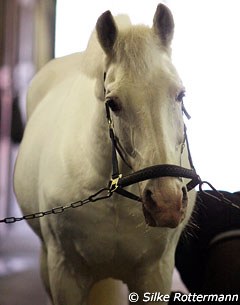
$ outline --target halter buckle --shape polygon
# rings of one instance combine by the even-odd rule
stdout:
[[[109,126],[110,129],[114,129],[113,122],[111,115],[110,110],[108,103],[109,100],[108,99],[105,101],[106,113],[106,114]]]
[[[110,181],[109,191],[112,193],[113,192],[117,190],[118,186],[119,179],[122,178],[122,174],[119,174],[116,178],[112,178]]]

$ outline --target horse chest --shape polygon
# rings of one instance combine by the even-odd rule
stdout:
[[[81,260],[85,261],[88,265],[109,265],[118,263],[131,264],[141,260],[153,258],[155,255],[160,256],[165,247],[165,240],[163,230],[158,228],[149,229],[145,224],[142,214],[141,207],[137,206],[133,203],[106,201],[95,203],[87,205],[72,213],[71,212],[55,225],[54,230],[58,235],[61,247],[67,257],[73,257],[73,253],[75,253],[73,260],[77,261]]]

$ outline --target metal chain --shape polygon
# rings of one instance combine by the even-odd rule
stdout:
[[[69,203],[65,205],[56,207],[46,211],[23,215],[22,217],[7,217],[3,219],[0,220],[0,223],[12,224],[23,220],[28,220],[40,218],[44,216],[50,215],[53,214],[60,214],[71,208],[77,208],[82,206],[90,202],[94,202],[105,199],[109,198],[112,196],[113,192],[110,188],[103,188],[94,194],[83,200],[79,200],[74,202]]]
[[[106,199],[111,197],[113,193],[119,187],[114,185],[115,181],[112,179],[109,187],[103,188],[98,191],[92,195],[85,199],[73,202],[60,206],[41,212],[36,212],[31,214],[27,214],[20,217],[7,217],[3,219],[0,219],[0,223],[12,224],[24,220],[30,220],[40,218],[45,216],[54,214],[54,215],[63,213],[66,210],[72,208],[77,208],[91,202],[95,202],[101,200]],[[208,196],[213,198],[218,201],[229,205],[239,210],[240,210],[240,206],[228,199],[220,192],[215,189],[209,182],[205,181],[201,181],[199,184],[199,191],[207,195]],[[214,191],[214,195],[209,194],[202,189],[202,185],[206,184]],[[118,180],[120,176],[116,179]]]

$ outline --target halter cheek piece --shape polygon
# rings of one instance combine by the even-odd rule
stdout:
[[[109,131],[109,135],[111,140],[112,146],[112,177],[109,188],[111,192],[115,192],[128,198],[134,200],[141,201],[140,197],[124,189],[126,187],[139,182],[150,179],[164,177],[169,177],[184,178],[191,179],[186,186],[188,191],[192,190],[196,186],[202,181],[195,170],[191,156],[188,139],[187,136],[186,127],[184,124],[184,137],[186,145],[188,152],[188,156],[191,169],[188,169],[180,166],[169,164],[163,164],[151,166],[132,173],[128,175],[124,176],[119,172],[118,160],[117,153],[125,163],[129,166],[123,155],[121,150],[119,141],[114,132],[114,128],[113,121],[111,115],[111,110],[109,104],[110,100],[106,99],[105,102],[106,112],[106,116],[108,121]],[[185,115],[189,120],[190,117],[183,104],[182,110]]]

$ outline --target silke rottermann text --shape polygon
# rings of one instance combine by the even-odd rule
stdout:
[[[204,303],[211,302],[235,302],[239,300],[239,295],[237,294],[232,294],[234,295],[228,294],[205,294],[207,295],[201,294],[191,293],[187,294],[183,294],[176,292],[173,297],[173,303],[174,301],[183,302],[206,302]],[[146,291],[143,295],[143,297],[142,301],[145,302],[157,302],[161,301],[164,302],[168,302],[170,299],[170,295],[164,294],[159,293],[161,292],[155,292],[151,293]],[[133,303],[137,302],[140,298],[138,294],[134,292],[133,292],[129,294],[129,300],[132,304]]]
[[[192,302],[224,302],[228,301],[229,302],[233,302],[238,301],[239,295],[237,294],[232,295],[228,294],[227,295],[221,294],[211,294],[207,295],[193,293],[192,295],[191,293],[187,294],[175,293],[174,295],[174,299],[172,300],[176,301],[187,302],[185,301]]]

